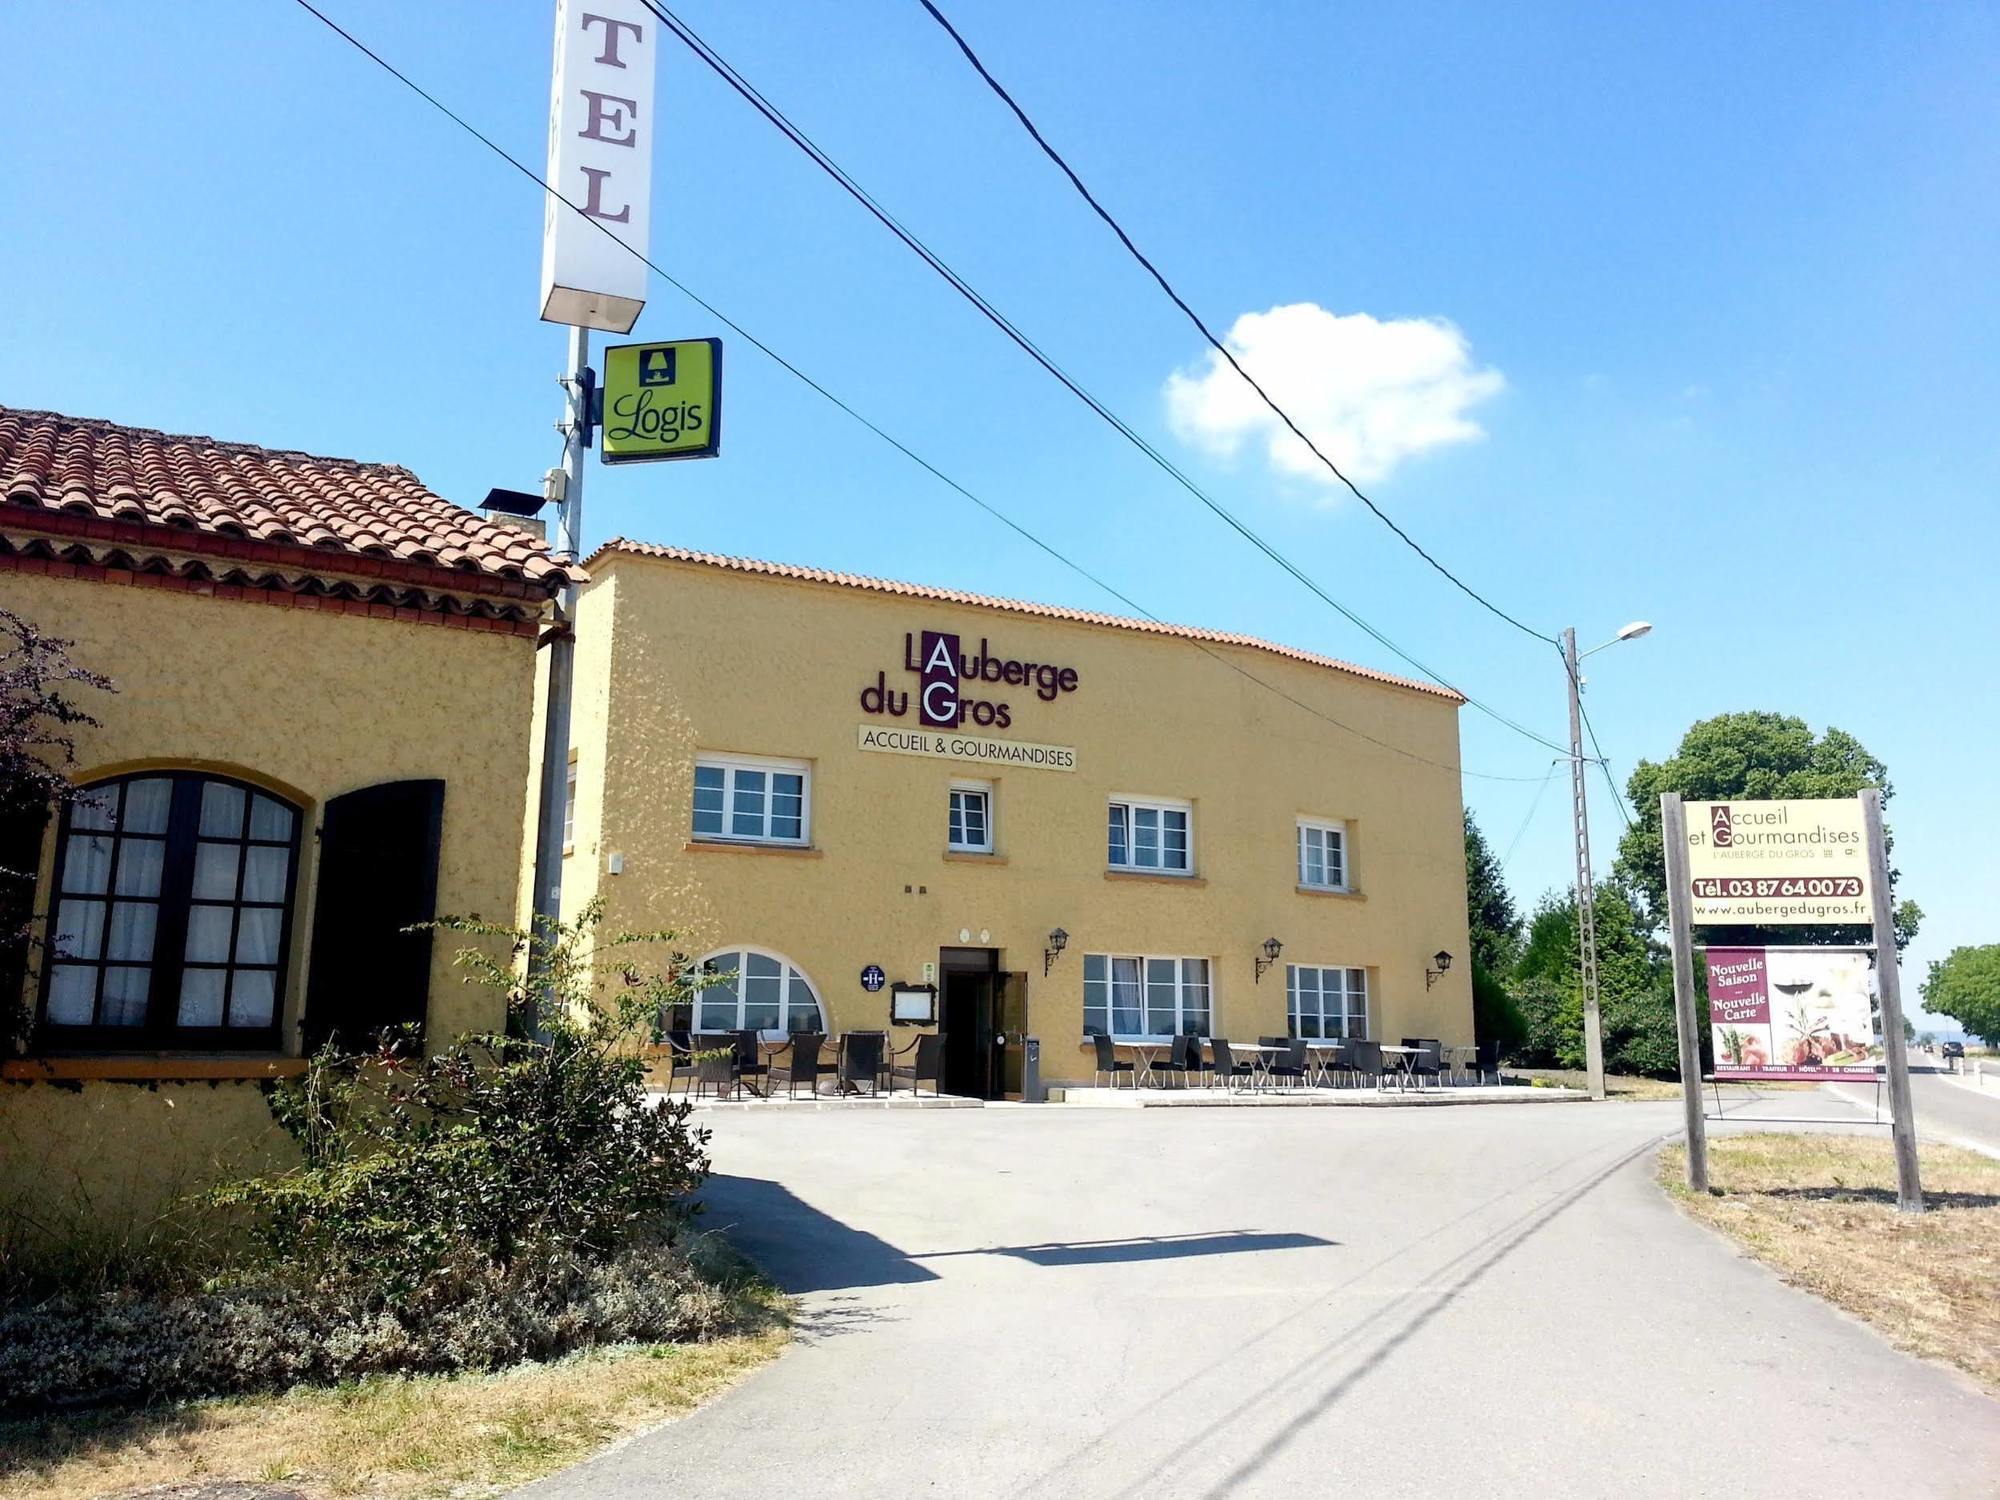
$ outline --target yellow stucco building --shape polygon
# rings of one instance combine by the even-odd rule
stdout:
[[[946,1091],[994,1095],[1010,1085],[1004,1038],[1038,1036],[1047,1080],[1088,1081],[1091,1032],[1134,1038],[1167,1034],[1472,1038],[1456,694],[1251,638],[617,540],[590,557],[579,610],[565,909],[602,895],[616,928],[670,927],[720,976],[683,1020],[697,1030],[890,1029],[894,1047],[928,1025],[946,1031]]]
[[[0,867],[33,869],[39,952],[8,983],[34,1017],[26,1054],[0,1057],[0,1193],[15,1229],[142,1223],[153,1208],[236,1164],[286,1150],[259,1091],[262,1080],[295,1071],[312,1041],[406,1022],[439,1039],[503,1024],[499,1001],[460,983],[450,964],[455,941],[403,933],[407,923],[454,912],[512,920],[522,858],[536,644],[550,597],[566,578],[537,537],[484,519],[429,492],[406,470],[0,407],[0,604],[44,634],[69,640],[71,659],[110,678],[116,692],[71,691],[98,724],[76,726],[73,777],[83,793],[58,819],[8,829]]]

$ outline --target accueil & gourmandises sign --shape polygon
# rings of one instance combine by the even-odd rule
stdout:
[[[860,730],[860,749],[1064,770],[1075,769],[1073,748],[985,738],[962,732],[967,725],[1005,729],[1013,725],[1013,703],[996,695],[967,693],[963,684],[1023,688],[1043,702],[1053,703],[1079,687],[1079,674],[1074,667],[995,655],[984,636],[976,652],[965,652],[956,633],[926,631],[904,633],[902,667],[918,679],[914,688],[893,688],[885,670],[861,690],[858,703],[865,714],[893,719],[915,719],[915,728],[863,724]]]
[[[1872,918],[1868,879],[1867,837],[1859,798],[1720,802],[1689,801],[1685,804],[1692,920],[1696,922],[1737,924],[1868,923]]]

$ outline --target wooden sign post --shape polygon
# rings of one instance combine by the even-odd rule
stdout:
[[[1900,993],[1900,963],[1895,938],[1888,858],[1883,826],[1880,789],[1869,787],[1861,793],[1867,839],[1880,1013],[1898,1180],[1898,1208],[1905,1213],[1922,1213],[1925,1208],[1920,1181],[1913,1107],[1908,1072]]]
[[[1683,1091],[1686,1138],[1686,1177],[1690,1190],[1706,1194],[1709,1190],[1705,1115],[1701,1097],[1700,1028],[1693,973],[1691,902],[1684,806],[1678,793],[1662,793],[1661,807],[1679,1061]]]
[[[1912,1214],[1923,1210],[1905,1040],[1889,871],[1879,788],[1860,792],[1861,829],[1854,830],[1851,811],[1838,809],[1834,799],[1699,804],[1714,824],[1694,836],[1709,866],[1720,857],[1731,868],[1691,879],[1687,812],[1679,794],[1662,793],[1661,809],[1678,1040],[1687,1136],[1687,1183],[1697,1193],[1710,1190],[1704,1113],[1701,1100],[1700,1029],[1707,1022],[1697,1012],[1692,932],[1697,901],[1704,921],[1754,925],[1844,922],[1859,914],[1848,908],[1865,900],[1873,932],[1883,1063],[1890,1098],[1899,1208]],[[1812,820],[1805,834],[1853,866],[1850,873],[1820,875],[1784,869],[1762,874],[1753,861],[1768,861],[1758,836],[1763,826],[1782,825],[1788,849],[1801,818]],[[1865,843],[1866,877],[1861,876],[1858,845]]]

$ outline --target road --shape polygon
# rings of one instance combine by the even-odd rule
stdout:
[[[1897,1353],[1865,1327],[1789,1286],[1674,1210],[1652,1180],[1657,1142],[1678,1127],[1678,1104],[1389,1110],[1035,1110],[716,1115],[710,1215],[800,1298],[799,1345],[708,1407],[534,1487],[535,1497],[1003,1496],[1200,1497],[1325,1494],[1531,1496],[1991,1496],[2000,1465],[2000,1406],[1956,1375]],[[1789,1093],[1767,1112],[1847,1114],[1835,1099]]]
[[[1939,1072],[1913,1066],[1910,1075],[1919,1140],[1959,1144],[2000,1156],[2000,1088],[1990,1087],[1982,1094]],[[1874,1087],[1831,1085],[1828,1091],[1850,1099],[1865,1109],[1874,1109]],[[1888,1110],[1886,1089],[1880,1106],[1885,1116]]]

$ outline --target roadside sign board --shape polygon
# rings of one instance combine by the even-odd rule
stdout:
[[[602,459],[606,464],[715,457],[719,450],[722,349],[720,339],[706,338],[653,343],[617,345],[606,348],[602,392]]]
[[[1818,923],[1866,924],[1872,920],[1868,848],[1861,802],[1857,798],[1686,802],[1687,871],[1693,923],[1759,925]]]
[[[1883,1060],[1883,1046],[1876,1032],[1874,958],[1868,950],[1844,948],[1710,948],[1706,955],[1710,1020],[1714,1049],[1714,1077],[1723,1080],[1807,1080],[1872,1079]]]

